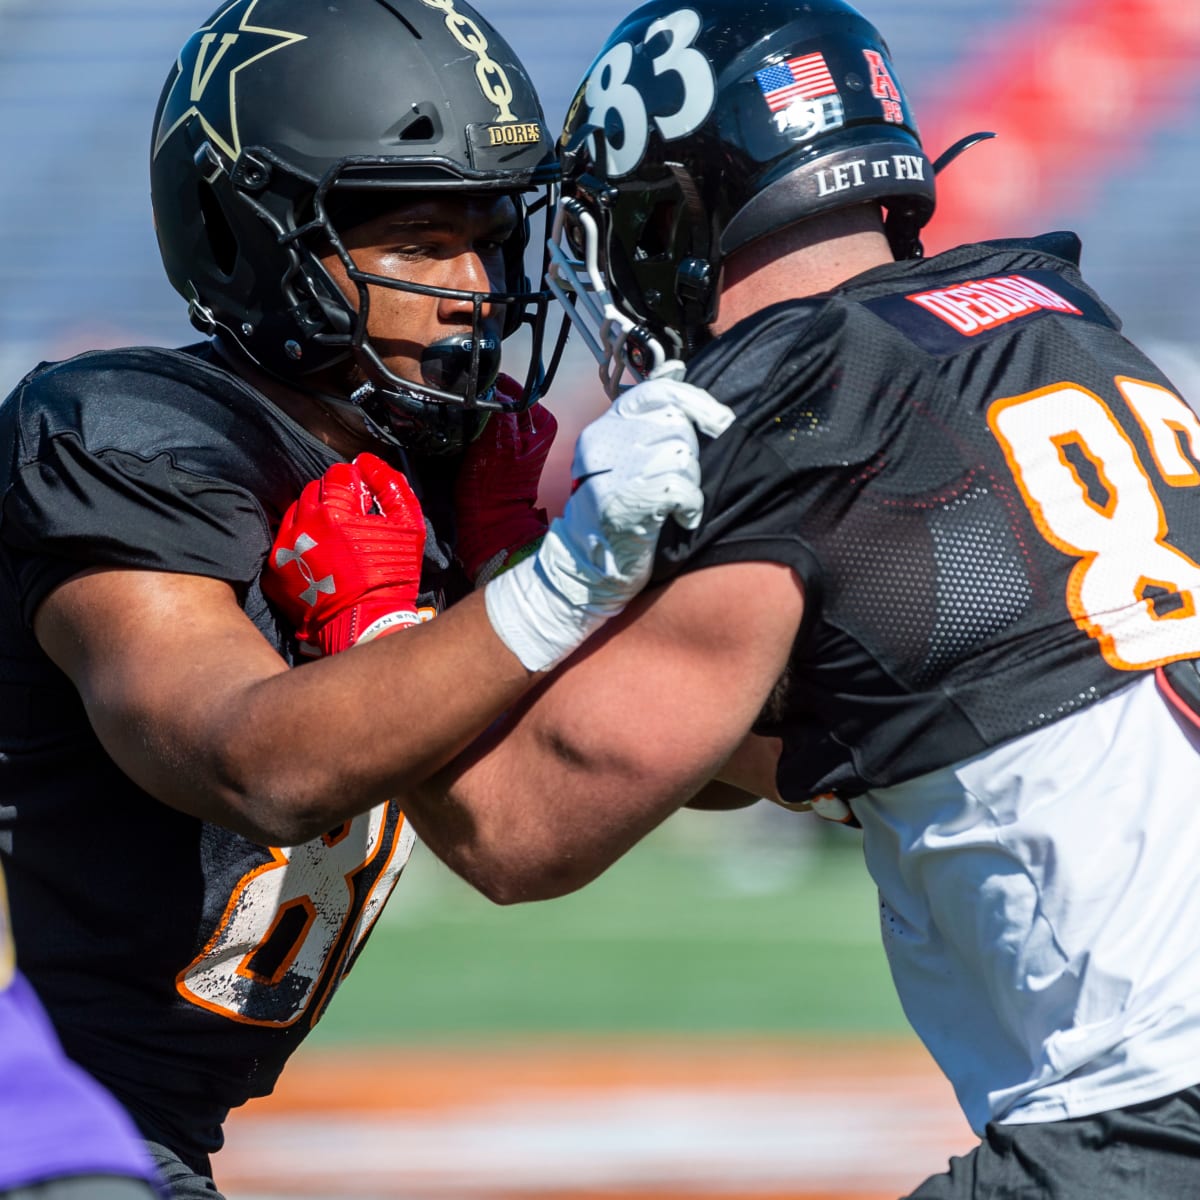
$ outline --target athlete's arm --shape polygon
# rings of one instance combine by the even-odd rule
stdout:
[[[687,807],[701,810],[722,811],[747,807],[764,799],[781,802],[776,781],[776,771],[782,747],[781,739],[749,734],[720,768],[715,777],[687,802]]]
[[[88,570],[58,586],[40,603],[34,631],[45,651],[76,685],[101,743],[119,767],[147,792],[170,805],[272,845],[296,845],[417,784],[463,749],[529,688],[537,673],[556,664],[623,607],[648,579],[657,535],[670,516],[695,525],[701,512],[696,426],[724,429],[733,415],[702,392],[685,384],[650,383],[631,390],[580,434],[574,470],[581,483],[535,553],[431,623],[413,626],[290,671],[241,610],[231,586],[215,579],[124,569]],[[424,521],[406,483],[375,456],[364,455],[309,484],[286,518],[263,584],[309,641],[331,634],[326,650],[345,645],[347,606],[376,605],[381,589],[399,588],[397,610],[413,609]],[[318,556],[330,555],[307,589],[297,590],[277,573],[295,571],[299,546],[311,571]]]
[[[450,866],[495,902],[506,903],[559,896],[585,885],[704,787],[726,764],[735,783],[768,796],[775,786],[768,774],[779,746],[770,739],[745,739],[786,664],[803,612],[802,586],[790,568],[773,563],[739,563],[698,570],[638,599],[567,664],[537,686],[505,724],[403,803],[418,835]]]
[[[716,796],[718,788],[777,802],[782,802],[775,776],[783,744],[780,738],[749,734],[719,770],[711,786]],[[708,791],[707,787],[696,799],[702,801]]]
[[[535,678],[493,632],[480,592],[435,620],[291,671],[241,610],[229,584],[202,577],[130,570],[95,570],[73,577],[50,593],[36,614],[35,632],[45,651],[76,685],[103,746],[120,768],[144,790],[171,806],[273,845],[296,845],[389,798],[442,765],[518,698]]]

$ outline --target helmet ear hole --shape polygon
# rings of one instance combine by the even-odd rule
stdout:
[[[352,332],[354,324],[354,318],[345,308],[334,300],[326,298],[317,293],[316,301],[325,319],[334,332],[341,335],[346,335]]]
[[[671,196],[658,202],[646,218],[637,241],[637,252],[639,257],[647,259],[659,259],[670,254],[676,245],[678,216],[678,204],[675,197]]]
[[[197,186],[199,207],[202,216],[203,226],[215,264],[225,276],[232,275],[238,256],[238,245],[236,237],[223,212],[212,186],[206,181],[200,181]]]

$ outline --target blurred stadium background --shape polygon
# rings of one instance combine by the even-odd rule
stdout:
[[[904,1026],[877,943],[873,899],[853,833],[758,807],[735,814],[681,814],[585,893],[546,905],[494,910],[419,850],[367,951],[276,1095],[235,1116],[217,1171],[233,1200],[275,1197],[471,1198],[818,1197],[865,1200],[898,1195],[971,1142],[946,1088]],[[940,211],[925,240],[930,253],[968,239],[1073,228],[1083,237],[1085,273],[1194,404],[1199,399],[1197,194],[1200,190],[1200,6],[1175,0],[861,0],[860,7],[884,29],[932,154],[976,128],[999,133],[942,176]],[[191,340],[182,304],[163,280],[153,240],[146,177],[148,131],[159,88],[178,48],[214,5],[200,0],[0,0],[0,395],[37,361],[97,346]],[[622,7],[525,0],[476,0],[531,68],[552,126]],[[550,399],[564,428],[551,470],[563,475],[574,431],[601,403],[589,359],[574,349]]]

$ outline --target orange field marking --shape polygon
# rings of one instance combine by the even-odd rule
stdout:
[[[888,1081],[944,1094],[949,1088],[919,1044],[889,1039],[856,1039],[853,1043],[763,1039],[557,1039],[545,1037],[536,1040],[447,1046],[301,1051],[285,1072],[273,1096],[256,1104],[259,1113],[268,1105],[272,1113],[365,1109],[422,1110],[461,1106],[467,1096],[474,1102],[537,1090],[594,1092],[652,1083],[655,1087],[721,1091],[740,1084],[760,1088],[810,1086],[819,1087],[834,1078],[840,1088],[873,1087]]]
[[[215,1171],[230,1200],[276,1200],[285,1197],[356,1200],[894,1200],[974,1143],[948,1088],[922,1048],[913,1041],[858,1039],[853,1041],[719,1038],[541,1039],[442,1046],[303,1050],[287,1069],[275,1095],[234,1114]]]

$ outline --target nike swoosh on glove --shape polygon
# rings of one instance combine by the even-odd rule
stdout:
[[[417,603],[426,532],[421,506],[404,476],[377,457],[364,452],[351,463],[338,463],[306,486],[285,515],[261,578],[264,593],[292,624],[303,649],[311,654],[330,654],[419,622],[422,618]]]
[[[488,584],[484,596],[494,630],[529,670],[545,670],[561,661],[605,621],[620,612],[649,580],[659,534],[669,518],[690,529],[699,525],[703,510],[697,431],[715,439],[726,430],[734,419],[733,411],[696,386],[661,377],[643,382],[621,394],[607,411],[583,430],[577,443],[572,473],[578,485],[534,556],[521,561]]]

